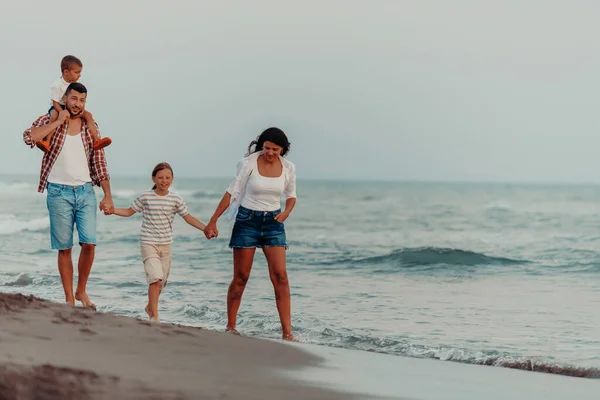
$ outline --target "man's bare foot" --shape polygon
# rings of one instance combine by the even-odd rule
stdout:
[[[84,293],[76,292],[75,297],[75,299],[81,302],[83,307],[86,308],[90,308],[95,311],[96,311],[96,305],[93,303],[91,301],[87,295],[88,294]]]
[[[282,336],[282,340],[286,341],[297,342],[299,342],[298,341],[292,333],[284,333]]]
[[[241,334],[236,328],[227,326],[229,327],[226,327],[226,332],[236,335],[241,335]]]

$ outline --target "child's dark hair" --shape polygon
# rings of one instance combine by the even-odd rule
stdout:
[[[166,169],[170,170],[172,175],[174,176],[174,173],[172,167],[166,162],[161,162],[155,166],[152,172],[152,178],[156,177],[157,173],[161,171]],[[156,189],[157,185],[155,184],[152,188],[152,190]]]
[[[257,139],[251,142],[248,148],[247,157],[251,154],[262,150],[265,141],[271,142],[281,147],[282,147],[281,156],[285,156],[289,151],[290,147],[290,143],[285,133],[281,129],[274,127],[270,127],[262,132],[257,138]],[[254,149],[251,148],[254,146]]]
[[[61,73],[65,70],[69,70],[76,66],[83,67],[83,65],[80,59],[72,55],[66,55],[61,61]]]

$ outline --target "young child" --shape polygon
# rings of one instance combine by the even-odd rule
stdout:
[[[55,81],[51,87],[51,98],[52,106],[49,111],[51,118],[50,122],[54,122],[58,117],[58,113],[64,109],[65,105],[65,101],[64,97],[66,90],[70,83],[79,81],[83,67],[81,62],[76,56],[68,55],[61,60],[61,66],[62,76]],[[82,117],[86,122],[90,130],[94,144],[94,149],[97,150],[105,147],[111,144],[111,139],[107,137],[101,139],[99,138],[95,122],[91,114],[86,109],[82,115]],[[53,133],[50,134],[37,143],[37,147],[46,152],[50,152],[50,144]]]
[[[169,191],[174,175],[171,166],[165,161],[155,166],[152,172],[153,188],[143,193],[133,202],[129,208],[115,208],[114,214],[127,218],[137,212],[141,212],[143,216],[140,239],[142,260],[146,275],[146,279],[149,286],[148,293],[148,303],[145,310],[151,321],[159,322],[158,301],[160,295],[167,282],[171,267],[171,246],[173,239],[172,225],[175,214],[179,214],[190,225],[202,231],[205,229],[205,224],[189,214],[187,206],[181,196]]]

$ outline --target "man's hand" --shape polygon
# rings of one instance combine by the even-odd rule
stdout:
[[[58,115],[57,120],[58,121],[60,125],[62,125],[70,115],[69,111],[65,109],[63,110],[61,110]]]
[[[104,212],[105,215],[110,215],[114,213],[114,206],[113,202],[112,197],[108,196],[105,196],[100,203],[99,208],[100,210]]]

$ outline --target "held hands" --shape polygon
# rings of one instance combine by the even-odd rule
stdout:
[[[111,197],[107,197],[105,196],[100,203],[99,207],[100,211],[103,211],[105,215],[109,215],[114,214],[114,205]]]
[[[289,212],[283,211],[274,217],[275,220],[281,223],[285,223],[284,222],[289,216]]]
[[[204,234],[207,239],[210,240],[210,239],[218,237],[218,230],[216,224],[216,222],[210,221],[206,226],[204,230]]]

